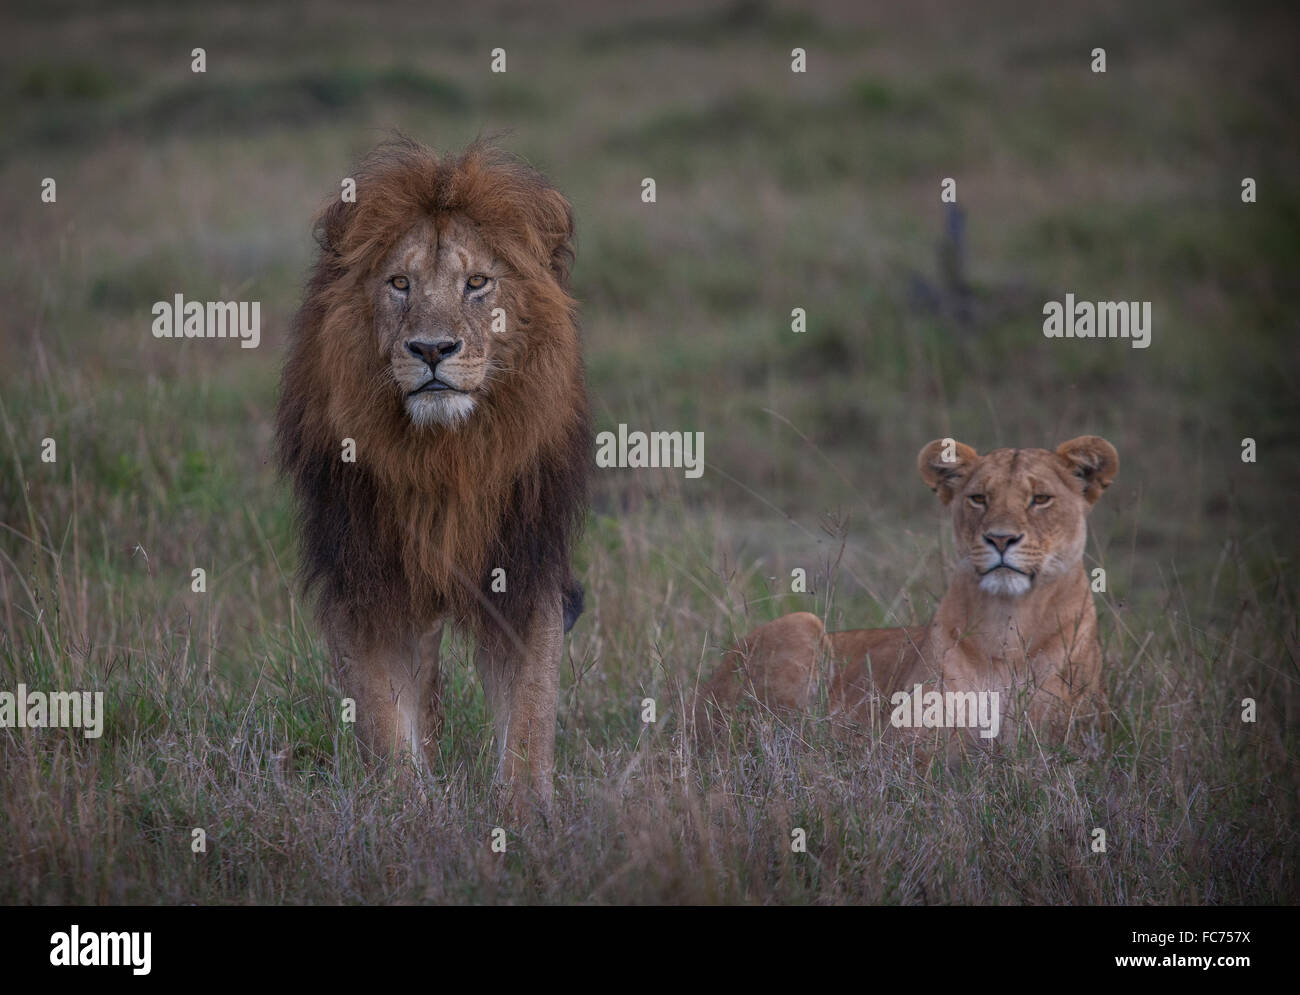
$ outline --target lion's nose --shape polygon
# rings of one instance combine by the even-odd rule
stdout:
[[[432,371],[440,361],[456,354],[463,346],[464,340],[441,339],[433,342],[423,341],[410,341],[406,343],[406,347],[410,353],[424,361]]]
[[[985,541],[996,548],[1000,554],[1004,554],[1009,547],[1020,541],[1023,537],[1023,533],[1019,534],[1015,534],[1007,532],[986,532],[983,537]]]

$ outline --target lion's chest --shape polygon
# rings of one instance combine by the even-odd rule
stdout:
[[[939,675],[945,687],[958,691],[994,691],[1013,693],[1045,687],[1052,683],[1065,660],[1059,638],[1047,637],[1035,641],[1012,635],[992,641],[969,638],[950,639],[938,660]]]

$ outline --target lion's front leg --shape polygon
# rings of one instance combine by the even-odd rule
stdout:
[[[408,632],[382,637],[363,637],[331,626],[329,642],[338,678],[344,693],[356,701],[356,730],[363,749],[372,756],[397,757],[407,753],[420,765],[431,764],[436,755],[441,727],[441,709],[439,655],[443,626],[439,624],[424,632]]]
[[[475,660],[494,719],[499,755],[498,780],[504,791],[507,808],[524,817],[534,805],[548,811],[552,797],[554,743],[563,637],[563,615],[560,592],[547,595],[529,622],[526,633],[519,634],[523,645],[508,635],[499,635],[481,644]]]

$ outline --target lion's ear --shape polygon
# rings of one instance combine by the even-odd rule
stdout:
[[[352,213],[356,207],[355,203],[346,202],[336,197],[321,213],[316,222],[314,232],[317,243],[326,255],[341,253],[341,247]]]
[[[1081,483],[1083,496],[1091,505],[1095,503],[1117,474],[1119,463],[1117,452],[1107,440],[1096,436],[1081,436],[1060,445],[1056,451],[1066,464],[1069,470]]]
[[[975,449],[950,438],[931,441],[918,453],[918,469],[923,482],[938,494],[943,504],[948,504],[961,483],[973,468],[980,456]]]
[[[574,221],[572,208],[568,200],[556,190],[549,187],[541,191],[535,206],[537,213],[537,230],[543,234],[549,256],[545,261],[561,287],[568,289],[571,269],[576,257],[574,245]]]

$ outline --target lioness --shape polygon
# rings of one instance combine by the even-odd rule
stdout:
[[[805,710],[818,684],[820,655],[831,660],[828,691],[831,712],[864,722],[872,700],[887,702],[895,725],[905,724],[920,707],[910,699],[919,684],[923,692],[998,692],[1000,713],[992,728],[1003,730],[1026,719],[1035,728],[1059,734],[1077,714],[1103,706],[1096,615],[1083,562],[1087,514],[1118,471],[1118,453],[1105,439],[1084,435],[1055,449],[999,449],[982,456],[969,446],[946,439],[927,443],[918,456],[920,476],[950,506],[959,561],[951,583],[928,626],[825,632],[818,616],[801,611],[758,627],[741,641],[697,698],[697,720],[712,705],[731,706],[747,691],[769,706]]]

